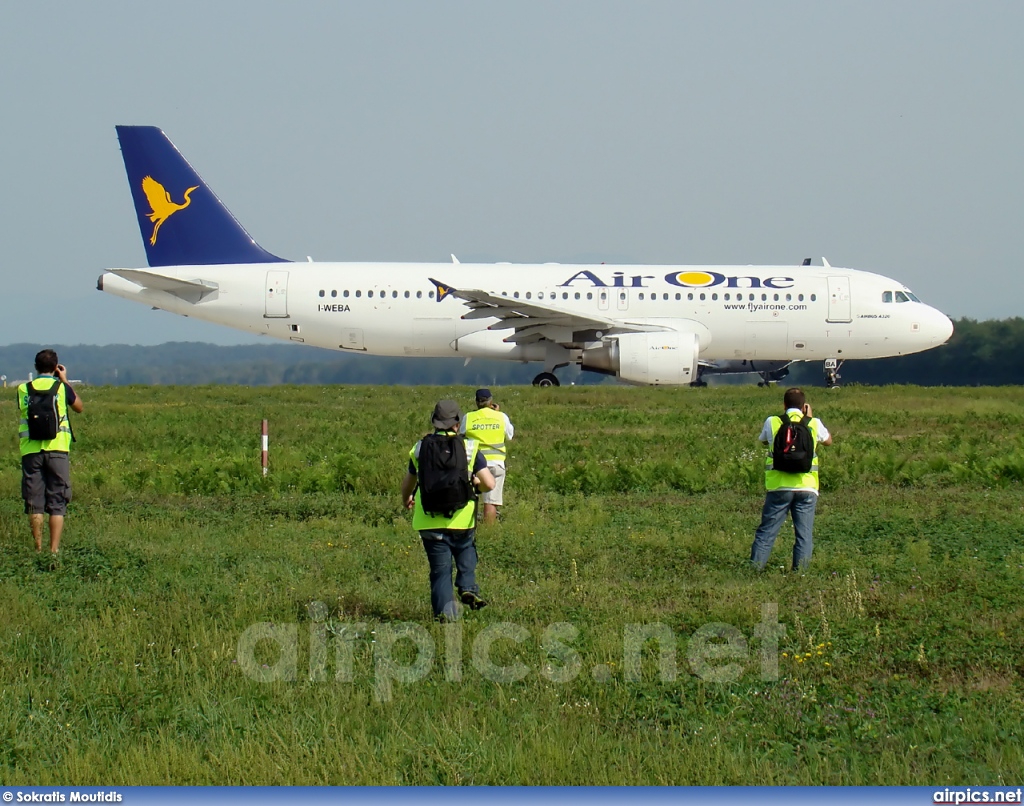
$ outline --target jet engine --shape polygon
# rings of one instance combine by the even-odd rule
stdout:
[[[700,348],[700,339],[696,333],[681,331],[659,331],[655,332],[628,333],[606,338],[602,346],[585,350],[582,357],[582,369],[612,374],[627,382],[640,385],[686,385],[698,379],[698,356]]]

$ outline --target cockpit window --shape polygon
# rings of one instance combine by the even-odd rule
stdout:
[[[895,291],[895,301],[898,303],[903,303],[911,301],[905,292],[899,291]]]
[[[891,291],[884,291],[882,295],[882,303],[892,303],[893,295]]]
[[[908,291],[905,292],[911,301],[918,302],[920,302],[920,299],[914,294],[908,290]]]

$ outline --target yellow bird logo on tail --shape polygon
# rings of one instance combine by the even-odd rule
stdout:
[[[200,186],[189,187],[184,193],[184,200],[182,204],[173,203],[170,195],[161,184],[149,176],[145,176],[142,181],[142,188],[152,210],[148,215],[150,221],[156,223],[149,242],[152,246],[156,244],[158,231],[163,223],[173,214],[189,206],[190,202],[190,194]]]

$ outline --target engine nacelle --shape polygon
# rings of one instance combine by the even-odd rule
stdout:
[[[685,385],[697,380],[700,340],[696,332],[660,331],[622,334],[610,339],[602,347],[585,351],[582,360],[582,368],[613,374],[627,382],[646,385]]]

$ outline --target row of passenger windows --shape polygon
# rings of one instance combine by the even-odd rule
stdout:
[[[415,292],[415,298],[420,299],[424,297],[424,293],[421,289]],[[388,296],[386,291],[379,291],[375,293],[377,297],[384,298]],[[350,291],[346,289],[341,292],[341,296],[345,298],[350,297]],[[372,299],[375,295],[374,290],[368,290],[365,295]],[[354,297],[360,298],[363,292],[360,289],[353,292]],[[336,289],[329,292],[332,298],[338,297],[339,293]],[[396,290],[391,292],[391,298],[398,298],[400,293]],[[404,293],[404,298],[409,299],[413,295],[407,289]],[[435,291],[428,291],[427,298],[434,299]],[[324,290],[319,290],[319,297],[323,298],[328,293]]]
[[[726,301],[730,301],[732,297],[741,302],[745,300],[744,293],[731,294],[727,292],[721,296]],[[363,293],[360,289],[352,292],[346,289],[340,292],[343,298],[349,298],[350,294],[357,298],[361,297]],[[657,292],[647,292],[647,298],[651,301],[655,301],[659,298]],[[892,302],[892,292],[884,292],[883,302]],[[607,301],[608,291],[602,291],[597,294],[601,301]],[[582,292],[573,292],[572,298],[576,300],[584,299]],[[559,296],[557,292],[548,292],[548,299],[557,300]],[[760,301],[765,302],[769,301],[769,294],[760,293]],[[376,291],[376,297],[387,298],[387,291]],[[591,291],[585,294],[586,300],[593,300],[596,293]],[[903,292],[896,292],[898,302],[909,301],[901,298],[905,296]],[[705,301],[709,296],[702,291],[698,296],[699,301]],[[759,296],[749,292],[746,299],[752,302]],[[545,292],[537,292],[536,300],[545,300]],[[686,294],[687,301],[693,301],[695,297],[694,291]],[[793,294],[786,293],[783,298],[788,302],[793,301]],[[719,298],[719,293],[710,293],[710,299],[716,302]],[[403,297],[407,299],[412,298],[412,291],[403,291]],[[415,298],[420,299],[424,297],[424,292],[420,290],[415,292]],[[375,292],[369,289],[366,293],[367,298],[375,298]],[[626,291],[619,291],[618,298],[624,301],[626,297]],[[399,291],[393,290],[390,295],[392,299],[399,298]],[[524,298],[528,300],[534,299],[532,292],[525,292]],[[661,299],[667,302],[672,295],[663,292]],[[569,292],[561,292],[561,299],[566,300],[570,298]],[[645,292],[638,292],[637,299],[641,301],[645,300]],[[779,302],[781,294],[774,293],[771,301]],[[519,290],[511,293],[512,298],[519,299],[521,295]],[[340,295],[336,289],[329,292],[332,299]],[[676,292],[673,297],[677,301],[682,300],[682,293]],[[329,293],[320,289],[319,295],[322,299]],[[434,299],[434,291],[428,291],[426,297]],[[796,298],[802,302],[805,298],[803,294],[798,294]],[[816,294],[810,294],[810,301],[816,301]],[[510,293],[502,291],[501,296],[508,297]]]
[[[902,303],[911,301],[920,302],[920,300],[912,293],[908,291],[884,291],[882,295],[882,303],[891,303],[895,300],[896,303]]]

